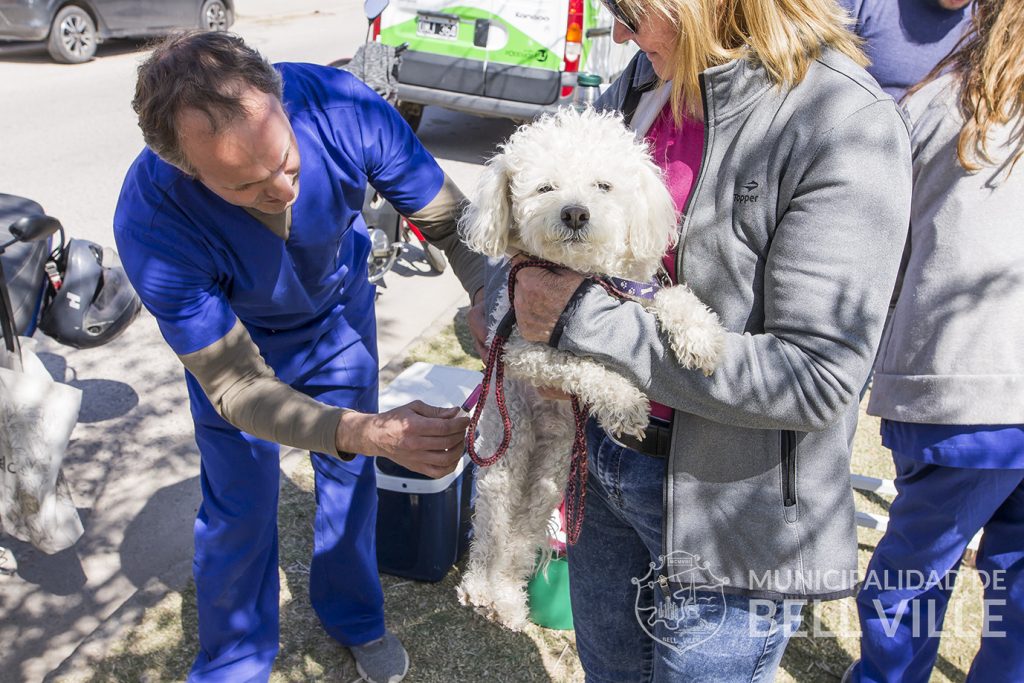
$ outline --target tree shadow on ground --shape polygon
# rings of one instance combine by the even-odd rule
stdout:
[[[846,669],[859,655],[860,627],[854,597],[849,597],[841,600],[812,603],[804,607],[802,627],[790,642],[781,663],[781,668],[799,683],[833,683],[840,680]],[[966,672],[955,663],[940,653],[934,668],[948,680],[958,683],[965,680]],[[871,555],[875,549],[875,543],[862,540],[857,545],[862,578]]]
[[[461,574],[456,566],[439,583],[426,583],[382,575],[388,627],[404,642],[412,660],[409,682],[489,680],[516,681],[552,681],[536,643],[527,635],[509,631],[486,620],[458,604],[455,589]],[[310,604],[308,594],[309,566],[313,543],[314,496],[311,470],[304,460],[290,476],[283,476],[279,509],[279,533],[282,601],[280,649],[270,681],[351,681],[359,679],[350,653],[324,632]],[[110,681],[184,681],[198,648],[195,588],[191,580],[179,596],[173,595],[146,613],[143,623],[136,624],[122,641],[122,648],[93,663],[91,683]],[[166,495],[178,496],[180,490]]]

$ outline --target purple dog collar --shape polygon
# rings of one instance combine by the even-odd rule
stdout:
[[[661,285],[657,281],[643,282],[639,282],[611,276],[607,276],[603,278],[606,283],[622,294],[638,299],[652,300],[661,288]]]

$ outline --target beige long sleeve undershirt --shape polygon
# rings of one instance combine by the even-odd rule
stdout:
[[[338,455],[336,436],[340,417],[345,410],[324,404],[294,389],[276,377],[273,370],[266,364],[243,324],[236,318],[236,323],[223,338],[196,352],[178,356],[184,365],[197,379],[217,413],[235,427],[260,438],[284,445],[315,452]],[[442,249],[467,292],[473,296],[483,284],[483,257],[468,250],[459,238],[455,224],[466,199],[446,175],[445,182],[438,194],[424,209],[409,217],[432,243]],[[288,213],[283,220],[270,218],[265,225],[283,239],[287,239],[290,223]]]
[[[238,319],[225,337],[198,351],[179,356],[185,367],[196,377],[217,413],[232,425],[250,434],[269,441],[310,451],[337,455],[336,432],[343,409],[324,404],[296,390],[276,377],[273,370],[267,365],[243,324]]]

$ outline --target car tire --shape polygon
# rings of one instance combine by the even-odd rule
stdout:
[[[423,105],[414,103],[399,101],[396,105],[397,110],[409,125],[413,132],[417,131],[422,119],[424,106]]]
[[[432,270],[437,273],[442,273],[445,271],[447,264],[444,254],[439,248],[426,242],[421,243],[424,250],[425,257]]]
[[[229,11],[225,3],[221,0],[206,0],[202,6],[200,14],[200,22],[199,27],[204,30],[211,31],[225,31],[229,28],[230,22],[230,18]]]
[[[52,22],[47,47],[50,56],[59,63],[74,64],[90,61],[96,53],[98,39],[95,22],[86,10],[76,5],[67,5],[57,12]]]

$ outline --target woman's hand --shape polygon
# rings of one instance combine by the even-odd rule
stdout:
[[[548,343],[556,324],[573,294],[585,278],[576,272],[562,268],[527,267],[518,272],[516,278],[514,305],[517,326],[522,337],[530,342]],[[512,265],[531,259],[518,254],[511,261]]]

